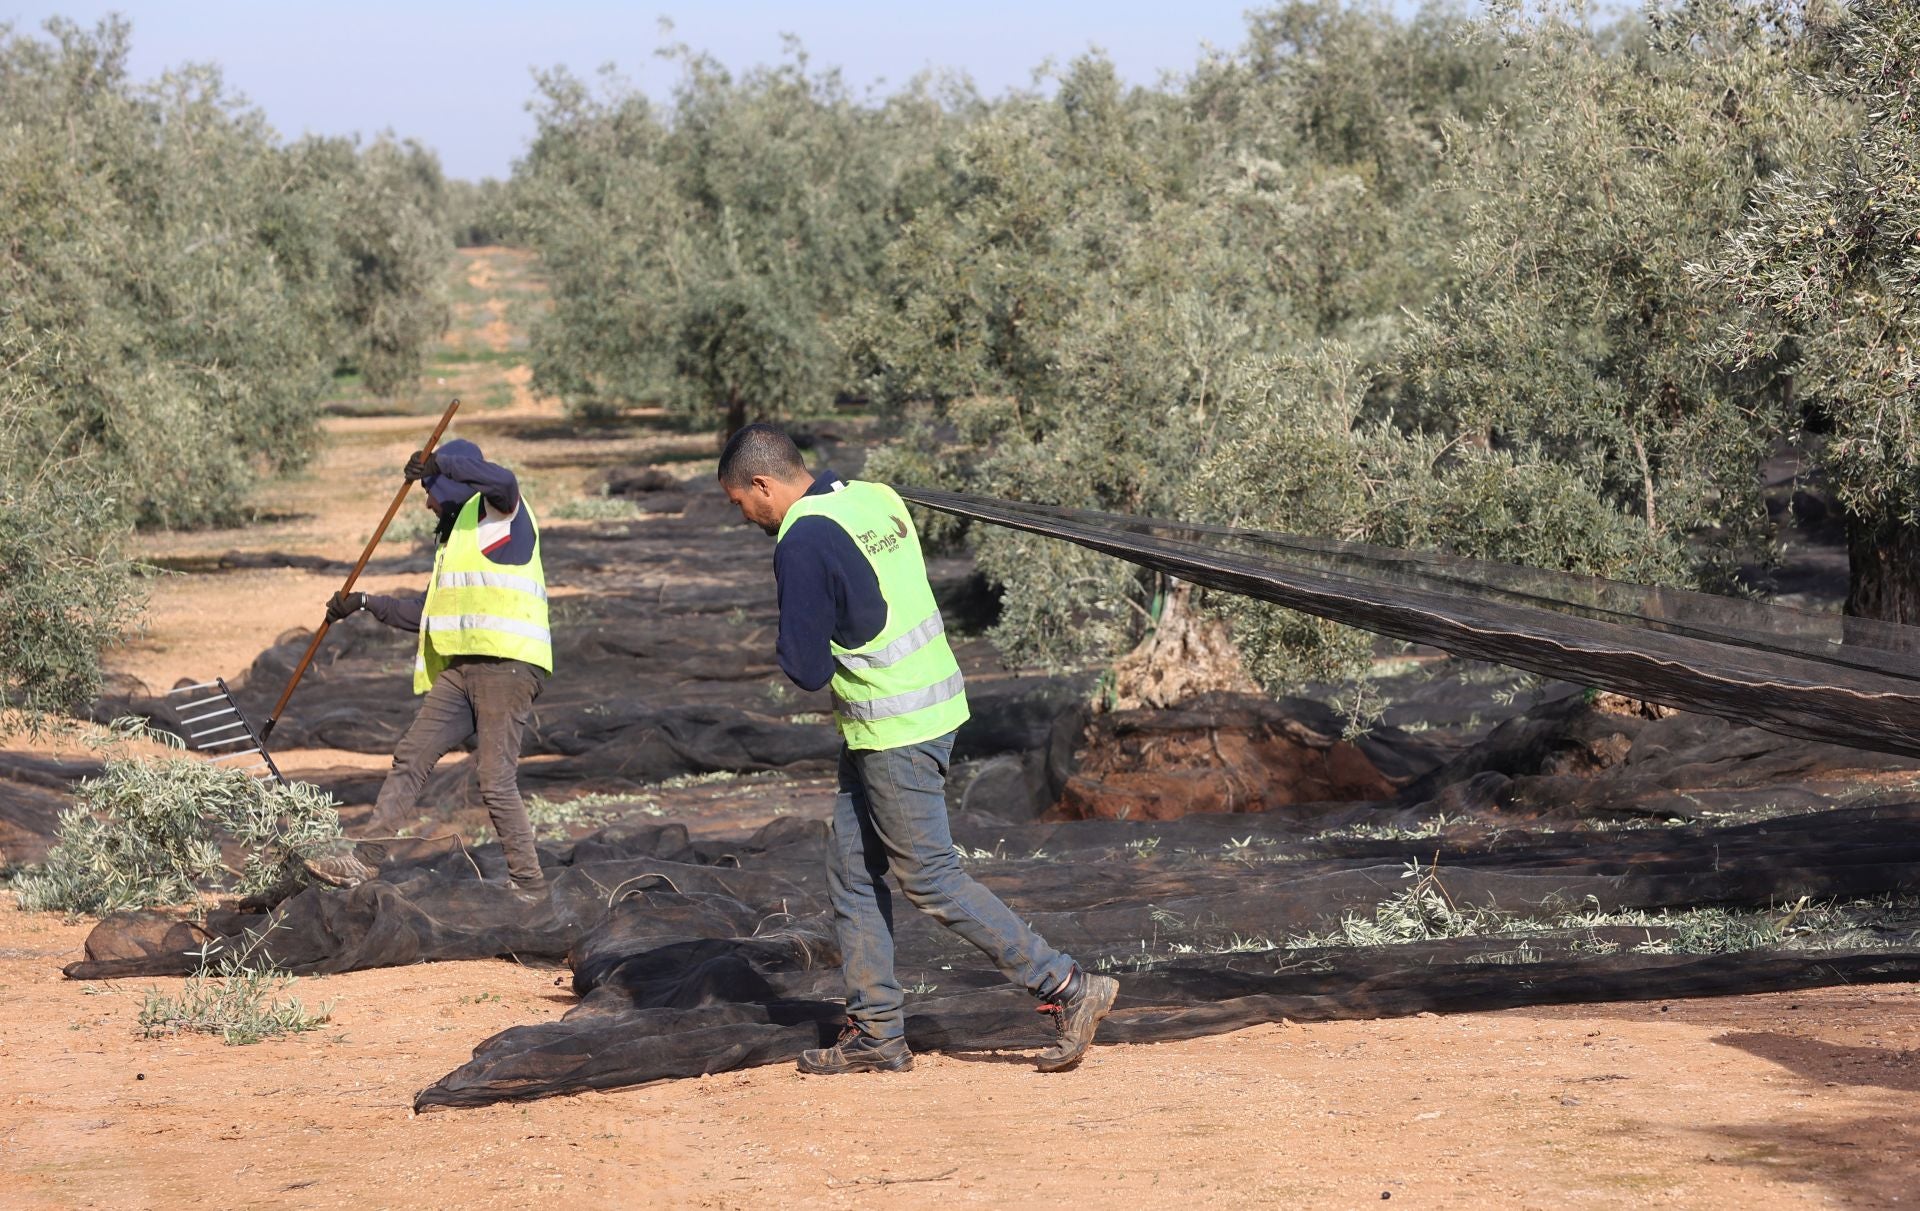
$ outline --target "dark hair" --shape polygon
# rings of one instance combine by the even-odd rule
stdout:
[[[787,482],[806,475],[806,466],[797,446],[785,432],[771,425],[755,422],[736,431],[727,442],[719,459],[718,478],[724,487],[742,488],[757,476],[766,476]]]

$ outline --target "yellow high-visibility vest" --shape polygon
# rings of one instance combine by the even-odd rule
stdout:
[[[969,717],[962,675],[944,630],[943,620],[927,577],[923,555],[905,502],[887,485],[855,480],[827,493],[805,496],[791,506],[778,532],[781,538],[801,517],[823,516],[843,527],[872,566],[888,610],[885,625],[872,641],[854,650],[831,644],[835,672],[830,682],[836,726],[849,748],[860,750],[896,748],[931,740],[952,731]]]
[[[446,542],[438,549],[423,609],[413,682],[415,693],[426,693],[454,656],[483,656],[519,660],[551,673],[553,666],[547,594],[536,523],[533,555],[526,565],[498,564],[482,551],[478,538],[483,497],[477,494],[465,503]]]

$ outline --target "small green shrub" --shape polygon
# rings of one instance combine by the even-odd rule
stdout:
[[[260,963],[261,951],[270,928],[249,936],[245,946],[208,959],[201,971],[187,979],[178,998],[150,989],[137,1019],[142,1035],[149,1038],[182,1032],[218,1034],[227,1045],[247,1045],[271,1037],[314,1030],[330,1021],[331,1000],[309,1011],[298,998],[278,999],[278,994],[298,979],[287,972]]]
[[[222,889],[248,896],[307,881],[302,860],[340,840],[340,826],[333,798],[309,784],[277,785],[194,757],[158,760],[109,759],[102,775],[78,785],[75,806],[62,814],[58,839],[43,865],[21,874],[13,883],[21,910],[96,915],[129,909],[191,902],[203,890]],[[226,866],[219,843],[224,837],[237,842],[245,856],[239,870]]]

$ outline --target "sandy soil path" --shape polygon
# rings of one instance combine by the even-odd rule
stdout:
[[[572,1003],[556,972],[502,961],[447,963],[304,980],[292,990],[310,1003],[333,1000],[333,1024],[308,1035],[237,1048],[205,1036],[141,1039],[135,1023],[145,990],[174,980],[87,986],[62,980],[57,965],[78,956],[85,927],[8,909],[0,912],[0,1197],[6,1207],[361,1206],[511,1207],[558,1195],[571,1207],[816,1207],[1068,1205],[1246,1207],[1416,1206],[1765,1208],[1900,1205],[1920,1197],[1920,986],[1838,989],[1722,1000],[1265,1027],[1185,1043],[1097,1048],[1077,1073],[1042,1077],[1017,1054],[927,1055],[905,1076],[816,1079],[776,1067],[612,1093],[410,1116],[410,1095],[465,1059],[473,1042],[507,1026],[559,1016]]]

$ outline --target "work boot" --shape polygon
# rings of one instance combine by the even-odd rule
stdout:
[[[527,905],[541,905],[549,902],[552,884],[543,877],[537,881],[527,881],[511,880],[511,894],[517,902]]]
[[[310,875],[324,884],[344,888],[350,888],[377,877],[379,871],[359,856],[357,843],[347,839],[304,859],[303,866]]]
[[[799,1072],[820,1075],[834,1075],[863,1072],[905,1072],[912,1068],[913,1058],[903,1038],[883,1040],[866,1035],[850,1018],[842,1029],[834,1047],[804,1050],[797,1064]]]
[[[1056,1042],[1036,1057],[1036,1067],[1043,1072],[1056,1072],[1071,1068],[1079,1062],[1092,1042],[1099,1023],[1111,1012],[1120,986],[1115,979],[1101,975],[1084,973],[1076,966],[1066,982],[1052,994],[1043,997],[1039,1011],[1053,1016],[1057,1037]]]

